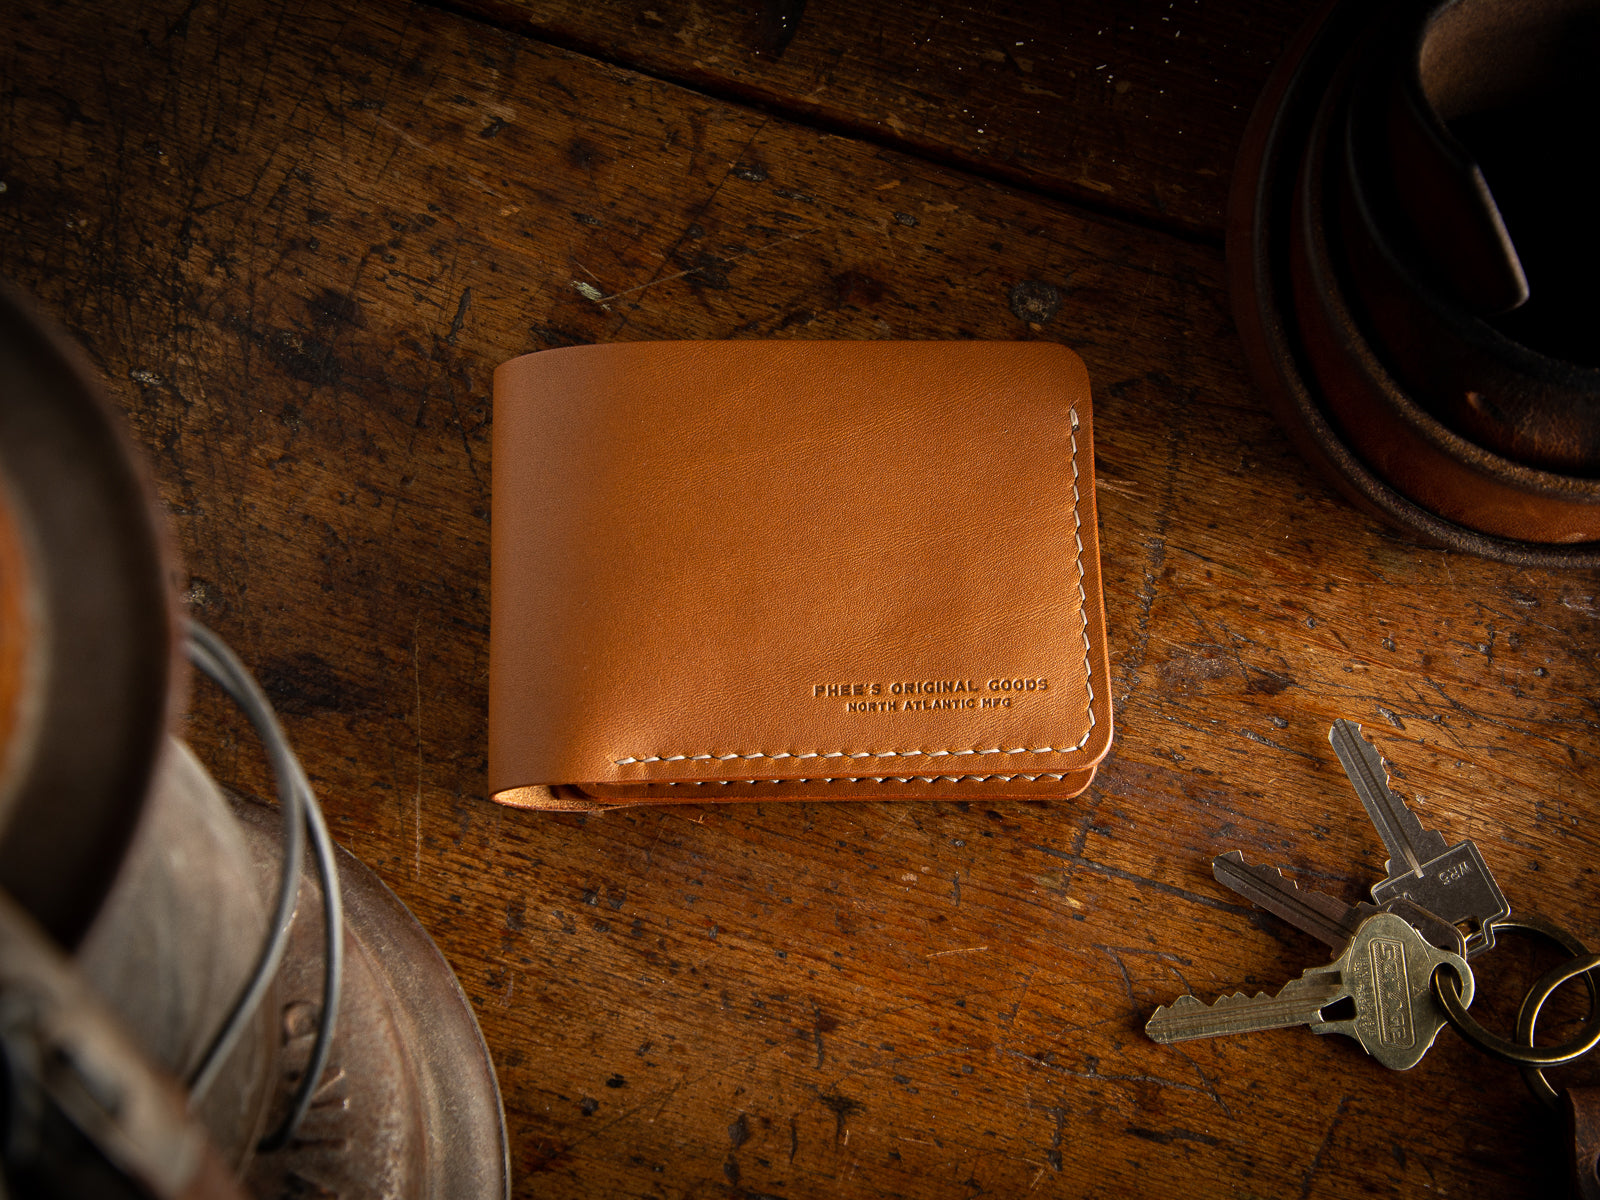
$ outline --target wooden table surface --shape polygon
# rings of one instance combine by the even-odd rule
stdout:
[[[611,1197],[1551,1195],[1561,1176],[1562,1135],[1511,1071],[1447,1032],[1415,1070],[1386,1072],[1349,1040],[1292,1030],[1163,1048],[1141,1032],[1157,1003],[1277,985],[1327,957],[1319,943],[1236,900],[1211,878],[1211,857],[1230,848],[1352,902],[1381,874],[1385,854],[1328,749],[1334,717],[1363,723],[1432,827],[1477,841],[1512,903],[1600,941],[1595,903],[1600,735],[1596,576],[1509,567],[1427,547],[1352,510],[1293,453],[1244,369],[1226,292],[1220,228],[1232,162],[1252,101],[1311,2],[1035,5],[811,0],[784,44],[775,15],[721,0],[456,0],[450,5],[295,0],[11,1],[0,14],[0,266],[80,340],[147,456],[183,557],[178,588],[260,675],[319,789],[336,837],[383,876],[437,940],[471,999],[500,1073],[518,1196]],[[1076,348],[1095,382],[1098,494],[1118,738],[1090,791],[1061,802],[766,804],[551,816],[500,809],[484,797],[492,369],[505,358],[554,345],[687,338],[1048,338]],[[211,691],[197,687],[185,735],[224,782],[269,791],[254,741]],[[1483,1019],[1505,1029],[1542,958],[1510,939],[1476,964]]]

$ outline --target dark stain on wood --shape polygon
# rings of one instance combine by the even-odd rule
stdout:
[[[836,1122],[835,1133],[836,1144],[842,1139],[847,1118],[863,1110],[862,1103],[852,1098],[837,1093],[821,1093],[818,1097],[821,1103],[833,1113]]]
[[[308,311],[314,324],[325,327],[361,329],[366,325],[360,304],[354,296],[328,288],[324,288],[306,302]]]
[[[337,385],[345,378],[346,368],[335,353],[331,343],[317,336],[295,329],[260,330],[249,329],[249,336],[283,372],[300,382],[319,387]]]
[[[567,141],[565,149],[565,158],[568,165],[577,170],[587,172],[595,169],[604,163],[605,157],[597,147],[588,137],[579,136]]]
[[[848,270],[833,276],[831,281],[836,303],[841,305],[868,306],[876,304],[883,300],[888,288],[882,281],[872,276],[856,270]]]
[[[256,673],[261,686],[277,709],[284,714],[300,717],[326,711],[351,714],[370,710],[376,698],[369,689],[354,686],[331,664],[317,652],[303,651],[294,654],[271,658],[262,663]]]
[[[524,1173],[533,1174],[562,1170],[572,1167],[574,1160],[568,1146],[556,1140],[542,1137],[532,1137],[520,1146],[517,1161]]]
[[[1290,687],[1296,686],[1294,679],[1284,674],[1259,668],[1251,668],[1245,689],[1248,693],[1271,697],[1279,695]]]
[[[729,289],[729,273],[735,264],[732,260],[706,251],[696,251],[675,256],[675,260],[684,272],[684,278],[692,287],[725,290]]]

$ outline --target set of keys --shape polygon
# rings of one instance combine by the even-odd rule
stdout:
[[[1351,1037],[1384,1066],[1402,1070],[1416,1065],[1449,1020],[1434,993],[1433,976],[1441,965],[1454,973],[1462,1006],[1471,1004],[1475,982],[1467,960],[1494,946],[1494,925],[1510,916],[1509,906],[1475,845],[1468,839],[1450,846],[1439,832],[1425,829],[1389,783],[1386,764],[1355,723],[1338,720],[1330,731],[1330,742],[1389,853],[1385,878],[1371,888],[1372,901],[1350,905],[1330,895],[1301,889],[1275,869],[1248,864],[1236,850],[1213,860],[1214,876],[1232,890],[1334,948],[1338,955],[1328,964],[1310,968],[1274,994],[1224,996],[1208,1006],[1190,994],[1156,1010],[1146,1026],[1147,1035],[1161,1043],[1306,1025],[1317,1034],[1338,1033]]]

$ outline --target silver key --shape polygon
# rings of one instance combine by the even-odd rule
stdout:
[[[1380,906],[1364,902],[1351,905],[1325,893],[1302,889],[1274,868],[1246,863],[1239,851],[1230,851],[1213,859],[1213,875],[1231,890],[1330,946],[1341,954],[1363,920],[1380,911],[1394,912],[1418,930],[1429,945],[1465,957],[1465,941],[1458,927],[1432,914],[1405,897],[1397,897]]]
[[[1145,1027],[1148,1036],[1160,1043],[1258,1031],[1306,1023],[1315,1034],[1338,1033],[1354,1038],[1371,1055],[1390,1069],[1403,1070],[1415,1066],[1448,1022],[1433,993],[1430,979],[1439,965],[1447,965],[1458,976],[1463,1000],[1469,1004],[1475,985],[1465,957],[1429,946],[1410,924],[1394,913],[1379,912],[1362,921],[1342,955],[1330,964],[1309,969],[1274,995],[1226,996],[1208,1006],[1189,995],[1156,1010]],[[1352,1003],[1353,1017],[1325,1018],[1326,1009],[1348,998]]]
[[[1336,719],[1329,733],[1330,741],[1362,803],[1389,852],[1386,878],[1371,888],[1372,899],[1379,905],[1401,896],[1451,924],[1469,923],[1472,927],[1466,938],[1467,955],[1475,955],[1494,946],[1493,924],[1510,916],[1510,907],[1475,845],[1469,839],[1448,847],[1440,832],[1424,829],[1402,799],[1390,786],[1387,768],[1379,752],[1362,736],[1360,724]]]

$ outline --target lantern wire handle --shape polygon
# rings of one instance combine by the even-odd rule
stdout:
[[[322,892],[326,944],[321,1008],[311,1055],[282,1124],[258,1144],[261,1151],[278,1150],[293,1136],[311,1103],[330,1054],[343,972],[343,928],[342,901],[332,839],[306,773],[284,734],[269,701],[247,669],[216,634],[191,619],[186,626],[188,656],[195,666],[221,687],[246,715],[260,738],[275,777],[285,827],[278,897],[268,934],[248,980],[188,1081],[193,1096],[200,1097],[214,1080],[280,967],[295,909],[305,839],[309,835]]]

